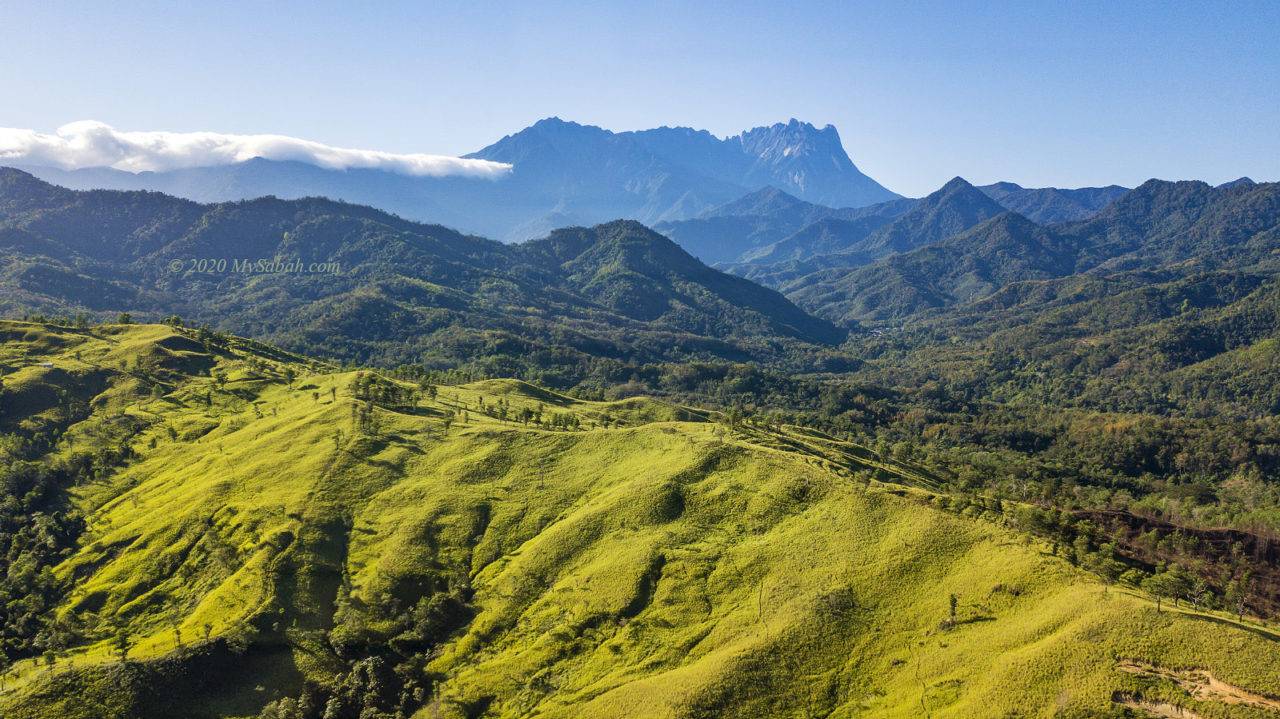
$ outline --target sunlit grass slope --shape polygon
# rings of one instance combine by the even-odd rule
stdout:
[[[361,377],[239,341],[208,351],[188,334],[157,326],[61,330],[25,323],[0,323],[7,397],[20,399],[36,423],[57,413],[56,390],[79,393],[92,412],[65,432],[57,453],[126,444],[135,456],[119,469],[71,491],[89,527],[75,552],[54,570],[71,587],[58,612],[84,639],[49,665],[28,660],[14,667],[0,694],[0,716],[13,717],[253,716],[272,699],[297,695],[305,683],[332,684],[350,659],[402,641],[388,615],[466,586],[469,614],[420,655],[421,702],[407,710],[417,717],[1030,717],[1119,715],[1124,706],[1177,705],[1204,717],[1274,717],[1268,709],[1193,693],[1165,675],[1121,670],[1122,660],[1164,668],[1209,670],[1217,681],[1259,696],[1280,696],[1280,645],[1266,629],[1156,607],[1140,596],[1104,587],[1009,527],[998,503],[960,515],[934,509],[928,475],[881,463],[868,451],[801,428],[728,428],[703,411],[639,399],[611,403],[583,402],[514,381],[488,380],[373,408],[373,423],[357,419],[366,404],[354,396]],[[576,430],[491,418],[481,411],[495,406],[577,419]],[[126,663],[118,660],[121,635],[131,644]]]

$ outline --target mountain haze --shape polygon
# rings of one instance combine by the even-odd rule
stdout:
[[[794,257],[773,263],[753,262],[734,266],[732,270],[766,286],[781,287],[799,277],[828,268],[847,268],[865,265],[877,259],[909,251],[964,231],[983,221],[1007,211],[1003,207],[958,176],[930,195],[909,205],[891,203],[865,208],[863,216],[855,221],[832,217],[816,226],[802,230],[767,252],[756,256],[762,258],[789,254]],[[877,209],[887,210],[882,215],[870,211]]]
[[[1105,187],[1068,189],[1052,188],[1024,188],[1014,183],[1001,182],[978,188],[1005,208],[1018,213],[1041,225],[1086,219],[1126,193],[1129,189],[1114,185]]]
[[[797,247],[774,248],[815,223],[828,219],[840,219],[858,223],[875,229],[906,211],[916,201],[903,198],[859,208],[832,208],[803,201],[774,187],[767,187],[702,213],[692,219],[662,222],[655,225],[655,229],[670,237],[694,254],[709,263],[758,262],[777,255],[811,253],[813,249],[800,240]]]
[[[1008,283],[1058,278],[1081,273],[1101,275],[1124,271],[1147,271],[1181,267],[1183,272],[1214,270],[1273,270],[1277,265],[1275,249],[1280,248],[1280,184],[1244,184],[1214,188],[1202,182],[1171,182],[1150,180],[1109,205],[1089,219],[1042,227],[1015,213],[1004,214],[958,235],[855,269],[827,269],[789,281],[782,290],[805,308],[829,319],[889,319],[987,297]]]
[[[445,225],[509,241],[543,236],[556,227],[595,224],[623,217],[649,223],[690,217],[771,184],[811,202],[840,205],[864,205],[898,197],[861,173],[845,153],[835,127],[818,128],[796,120],[755,129],[724,139],[685,127],[619,133],[549,117],[467,156],[512,164],[512,172],[500,178],[415,177],[371,169],[330,170],[298,162],[254,159],[234,164],[159,172],[132,173],[103,168],[73,170],[21,165],[44,179],[75,189],[156,190],[203,202],[223,202],[271,195],[288,199],[318,196],[373,206],[411,219]]]

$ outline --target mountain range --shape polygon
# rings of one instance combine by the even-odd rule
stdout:
[[[1215,188],[1201,182],[1173,182],[1150,180],[1086,220],[1041,226],[1014,212],[1002,213],[961,232],[863,266],[826,268],[776,284],[791,298],[817,314],[835,320],[887,320],[985,298],[1011,283],[1054,279],[1085,273],[1092,275],[1174,269],[1184,274],[1224,270],[1272,271],[1280,265],[1280,184],[1241,183]]]
[[[961,232],[1005,210],[1018,211],[1039,225],[1087,218],[1129,190],[1118,186],[1064,190],[1056,188],[1022,188],[1009,182],[976,187],[958,177],[921,200],[904,198],[857,208],[834,208],[807,203],[771,186],[686,220],[662,222],[654,226],[706,262],[732,268],[743,276],[758,277],[781,274],[791,276],[831,266],[854,266]]]
[[[552,117],[543,120],[467,156],[512,164],[512,171],[503,179],[413,177],[372,169],[330,170],[303,163],[257,158],[235,164],[157,172],[130,173],[101,167],[73,170],[20,165],[43,179],[74,189],[154,190],[202,202],[221,202],[273,195],[287,200],[317,195],[372,206],[415,220],[431,222],[510,241],[539,237],[558,227],[595,224],[616,219],[634,219],[648,224],[689,217],[766,186],[775,186],[810,202],[839,206],[869,205],[898,197],[859,171],[849,158],[834,127],[819,128],[797,120],[754,129],[721,140],[708,132],[679,127],[617,133]]]
[[[802,198],[773,182],[723,199],[687,199],[692,217],[648,227],[631,218],[559,227],[514,245],[332,199],[264,197],[208,204],[151,191],[72,190],[7,167],[0,175],[0,468],[0,714],[26,719],[515,717],[1000,716],[1260,716],[1279,709],[1277,477],[1280,456],[1280,184],[1147,181],[1137,188],[1029,189],[952,180],[930,196],[839,208]],[[631,163],[658,156],[644,142],[678,144],[713,174],[756,172],[696,132],[621,137],[599,130],[594,139]],[[579,157],[592,181],[561,188],[584,207],[617,192],[608,170]],[[553,177],[557,165],[544,142],[506,142],[502,156]]]
[[[375,209],[321,199],[283,200],[275,198],[207,205],[155,193],[67,190],[13,169],[0,171],[0,283],[8,290],[3,311],[171,312],[295,348],[306,346],[362,361],[457,363],[485,342],[523,348],[532,365],[573,364],[582,356],[621,362],[705,358],[795,361],[797,348],[840,345],[845,329],[973,303],[1016,283],[1090,274],[1157,271],[1264,271],[1276,264],[1278,185],[1241,182],[1215,188],[1202,183],[1150,181],[1084,220],[1041,225],[997,203],[987,192],[957,178],[922,200],[898,200],[833,213],[771,187],[723,204],[700,219],[666,226],[676,236],[717,223],[762,237],[801,227],[757,256],[775,256],[788,248],[803,259],[724,266],[743,279],[709,267],[672,240],[631,220],[555,230],[542,239],[510,245],[402,219]],[[226,272],[233,263],[259,260],[338,264],[340,275]],[[224,265],[220,271],[170,271],[169,264],[203,260]],[[1116,191],[1084,192],[1089,203],[1115,195]]]
[[[834,126],[819,128],[796,119],[721,139],[705,131],[682,127],[616,132],[554,118],[543,119],[466,157],[511,165],[511,171],[498,179],[459,176],[415,177],[377,169],[327,169],[301,162],[256,158],[228,165],[133,173],[107,168],[69,170],[31,166],[24,168],[39,178],[73,189],[151,190],[206,203],[272,196],[287,199],[318,196],[374,207],[413,220],[451,227],[508,242],[543,237],[555,229],[629,218],[654,227],[703,261],[774,286],[822,268],[859,265],[964,230],[1004,209],[1017,211],[1040,225],[1086,218],[1128,190],[1117,186],[1075,189],[1025,188],[1007,181],[977,188],[949,186],[938,192],[963,191],[966,196],[943,199],[936,193],[920,200],[901,198],[860,172],[850,159]],[[930,208],[902,218],[918,202]]]
[[[705,266],[668,239],[633,221],[617,221],[594,227],[557,230],[544,239],[510,245],[402,219],[374,209],[321,199],[283,200],[271,197],[209,206],[152,192],[76,191],[53,186],[21,171],[0,168],[0,283],[7,289],[0,310],[82,308],[97,312],[178,313],[191,320],[264,336],[286,346],[305,343],[344,358],[425,363],[474,355],[477,346],[500,344],[523,347],[528,357],[551,351],[628,360],[667,357],[742,359],[772,352],[761,341],[837,344],[844,335],[825,321],[806,314],[776,292]],[[251,269],[260,260],[294,266],[327,265],[336,271],[259,273]]]

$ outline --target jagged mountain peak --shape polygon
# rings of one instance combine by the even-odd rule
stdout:
[[[790,123],[756,128],[744,132],[736,138],[753,163],[746,176],[750,183],[775,185],[803,200],[833,207],[860,207],[899,197],[862,173],[850,159],[834,126],[827,125],[820,129],[809,123],[792,119]]]
[[[511,163],[517,166],[532,159],[568,150],[576,152],[598,153],[611,146],[615,148],[626,143],[619,143],[619,137],[610,131],[593,125],[586,125],[553,117],[543,119],[476,152],[463,157],[470,159],[480,159]]]
[[[839,135],[833,124],[827,124],[820,128],[809,122],[791,118],[785,123],[776,123],[772,125],[755,127],[740,134],[741,138],[784,135],[790,137],[820,137],[827,139],[839,140]]]
[[[709,131],[680,126],[622,133],[553,116],[546,117],[465,157],[509,164],[512,169],[499,177],[419,177],[375,170],[341,171],[271,160],[142,174],[102,168],[68,171],[43,167],[36,175],[74,189],[136,189],[157,190],[203,202],[238,200],[270,194],[287,198],[322,196],[375,206],[415,220],[444,224],[507,241],[530,239],[566,223],[596,223],[623,216],[649,224],[691,218],[759,188],[771,185],[807,202],[834,207],[862,207],[898,197],[858,170],[844,151],[835,128],[793,120],[720,139]]]
[[[639,132],[644,132],[682,136],[711,140],[717,142],[722,142],[723,140],[712,133],[708,130],[679,125],[675,126],[663,125],[652,129]]]
[[[828,125],[820,129],[807,122],[802,122],[793,118],[789,123],[751,129],[739,135],[738,139],[746,153],[767,162],[778,162],[813,155],[827,155],[845,170],[855,167],[843,148],[838,132],[834,126]]]
[[[604,132],[609,132],[598,126],[580,123],[569,120],[565,120],[557,116],[551,116],[539,120],[521,132],[543,132],[554,131],[571,132],[577,130],[586,130]],[[513,134],[519,135],[520,132]]]

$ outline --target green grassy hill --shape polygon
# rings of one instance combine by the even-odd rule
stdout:
[[[808,429],[729,424],[710,412],[642,399],[589,403],[509,379],[436,387],[320,365],[251,342],[156,326],[68,328],[0,321],[0,432],[11,438],[0,449],[54,466],[89,466],[55,488],[41,506],[73,508],[85,521],[61,553],[45,553],[51,607],[29,645],[15,627],[0,702],[5,717],[810,717],[1084,717],[1183,707],[1190,717],[1267,717],[1280,708],[1280,642],[1268,627],[1157,605],[1131,588],[1106,587],[1018,529],[1009,503],[935,496],[929,475]]]

